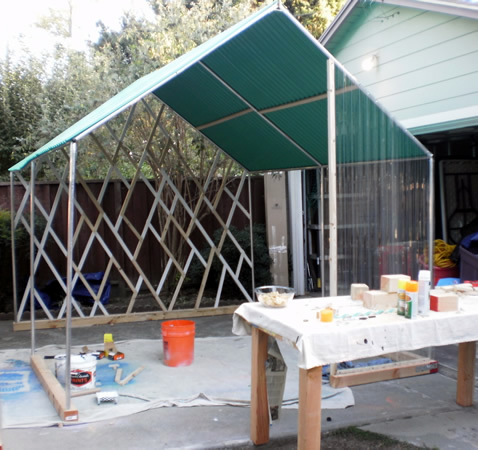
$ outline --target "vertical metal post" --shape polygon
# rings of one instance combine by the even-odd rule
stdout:
[[[325,253],[324,249],[325,241],[325,232],[324,228],[325,224],[324,219],[324,174],[325,172],[324,167],[321,166],[320,171],[320,262],[321,284],[321,289],[322,297],[326,296],[325,295]]]
[[[10,200],[11,222],[11,248],[12,270],[13,301],[14,317],[14,322],[17,322],[18,316],[18,309],[17,286],[17,280],[16,259],[15,218],[16,215],[15,210],[15,194],[14,177],[14,173],[10,171]]]
[[[67,272],[66,276],[67,282],[66,309],[66,351],[65,380],[66,409],[70,409],[71,399],[71,324],[73,280],[73,260],[74,216],[76,173],[77,144],[75,140],[70,143],[70,156],[69,179],[68,201],[67,246]]]
[[[430,157],[429,162],[429,221],[428,225],[429,229],[428,234],[428,255],[430,275],[431,285],[432,289],[434,286],[434,266],[433,262],[434,248],[433,249],[434,241],[434,236],[435,232],[434,227],[434,162],[433,157]]]
[[[252,271],[252,293],[251,298],[254,299],[255,281],[254,255],[254,243],[253,228],[252,205],[251,182],[251,175],[248,171],[247,177],[248,175],[248,190],[249,212],[249,216],[250,236],[251,248],[250,255],[252,267],[251,269]]]
[[[34,272],[35,248],[34,240],[35,238],[35,219],[34,212],[35,190],[35,164],[34,160],[31,164],[30,196],[30,309],[31,331],[31,354],[34,354],[36,345],[35,340],[35,289],[34,284],[35,279]]]
[[[337,296],[337,209],[336,186],[336,127],[335,94],[335,66],[332,60],[328,58],[327,65],[327,83],[328,127],[328,172],[329,194],[329,256],[330,288],[330,296]]]
[[[305,262],[304,247],[303,203],[302,188],[302,172],[299,170],[288,171],[288,188],[290,225],[289,230],[292,253],[293,281],[292,286],[295,288],[297,295],[303,295],[305,292],[305,273],[306,275],[304,260]]]

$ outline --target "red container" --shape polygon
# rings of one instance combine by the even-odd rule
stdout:
[[[434,266],[433,270],[434,276],[434,286],[436,286],[439,280],[443,278],[459,278],[460,274],[459,273],[459,267],[457,266],[450,268],[443,268],[435,266]]]

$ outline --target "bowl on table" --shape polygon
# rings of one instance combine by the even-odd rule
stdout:
[[[259,287],[255,289],[256,296],[259,302],[263,305],[267,307],[278,308],[286,307],[289,301],[293,299],[295,292],[293,288],[281,286],[276,286],[273,285],[269,286],[265,286]]]

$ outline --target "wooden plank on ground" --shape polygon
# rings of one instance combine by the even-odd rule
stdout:
[[[64,421],[70,422],[77,421],[79,417],[78,410],[71,404],[69,409],[66,408],[66,395],[63,387],[59,382],[45,363],[44,359],[38,355],[32,355],[31,360],[31,366],[38,378],[53,405],[58,413],[59,417]]]
[[[93,389],[80,390],[72,392],[71,391],[71,396],[72,398],[76,397],[89,395],[94,394],[101,391],[101,388],[91,388]]]
[[[423,359],[406,361],[362,367],[351,369],[338,370],[335,374],[330,374],[330,385],[335,388],[339,388],[389,380],[434,373],[438,371],[438,365],[437,361],[426,358]]]
[[[80,318],[76,317],[72,319],[72,327],[76,328],[83,327],[87,327],[95,325],[110,325],[114,324],[160,320],[166,320],[182,318],[188,318],[234,314],[233,313],[240,305],[234,305],[216,308],[202,308],[199,310],[186,310],[161,312],[163,311],[111,315]],[[35,320],[35,329],[41,329],[66,328],[66,319],[56,319],[54,320]],[[13,331],[29,331],[31,328],[31,321],[13,322]]]

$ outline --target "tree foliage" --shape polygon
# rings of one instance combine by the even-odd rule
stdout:
[[[286,0],[284,3],[289,10],[314,37],[319,38],[324,31],[343,6],[345,0]]]
[[[42,109],[41,98],[43,89],[41,68],[37,61],[32,58],[26,61],[14,62],[8,57],[0,67],[0,164],[2,169],[6,169],[19,159],[27,155],[36,146],[41,134]]]

